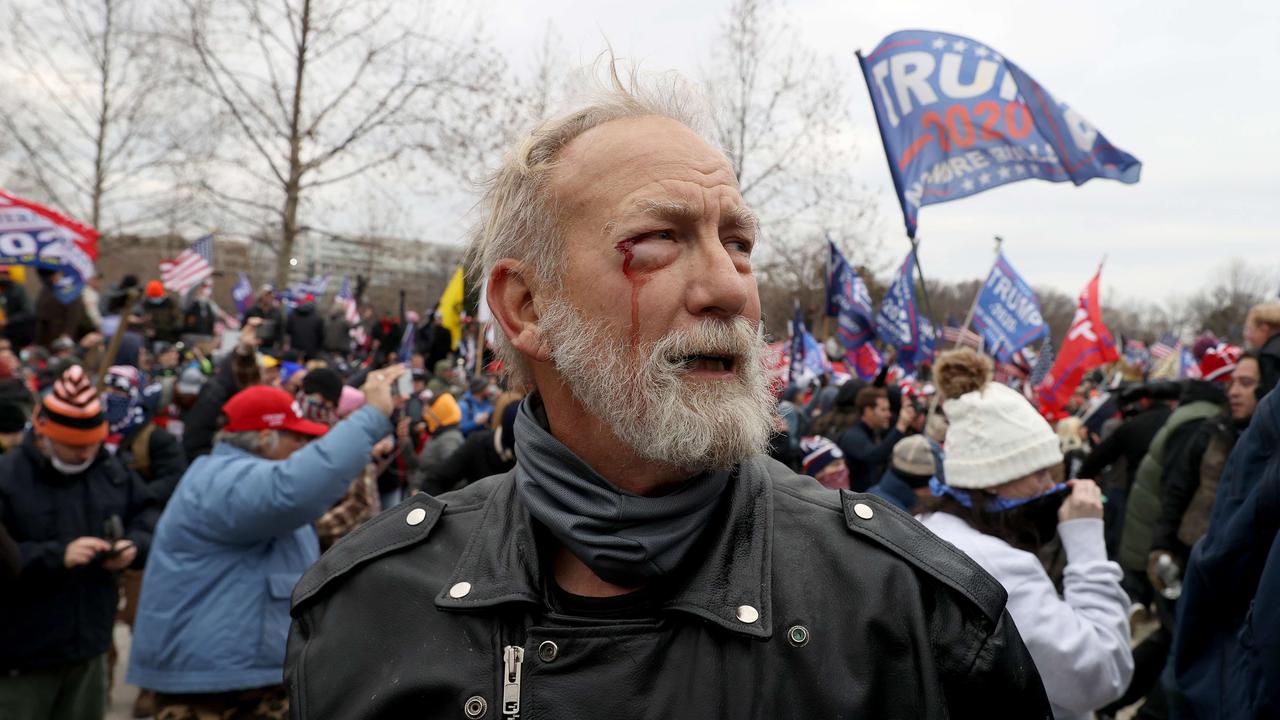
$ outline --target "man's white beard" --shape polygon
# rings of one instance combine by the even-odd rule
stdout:
[[[708,320],[690,328],[674,331],[657,341],[631,348],[624,335],[606,322],[587,320],[567,300],[553,299],[539,319],[539,327],[549,343],[552,360],[565,384],[588,411],[608,425],[615,435],[645,459],[692,472],[729,468],[766,450],[775,427],[776,405],[763,362],[767,349],[760,325],[741,317],[730,320]],[[734,378],[725,382],[685,380],[686,369],[680,358],[692,355],[719,355],[732,357]]]

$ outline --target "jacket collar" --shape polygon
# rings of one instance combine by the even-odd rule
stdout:
[[[687,558],[683,571],[668,580],[669,591],[662,609],[686,613],[738,634],[766,640],[772,635],[771,581],[772,531],[772,492],[768,458],[759,455],[745,463],[731,479],[723,507],[699,545],[702,551]],[[517,496],[513,472],[498,480],[481,510],[481,515],[449,579],[435,600],[436,607],[450,611],[475,612],[509,603],[543,604],[545,582],[551,581],[541,566],[533,522]],[[463,583],[469,584],[469,591],[459,598],[452,597],[451,590]]]

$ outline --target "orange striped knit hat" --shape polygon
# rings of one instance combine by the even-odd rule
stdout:
[[[72,365],[66,369],[54,384],[52,391],[43,398],[41,406],[36,412],[33,424],[36,432],[56,442],[74,446],[85,446],[100,442],[106,438],[108,430],[105,414],[96,389],[82,367],[78,365]]]

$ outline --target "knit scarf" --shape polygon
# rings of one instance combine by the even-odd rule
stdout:
[[[515,478],[518,494],[532,517],[542,524],[602,580],[624,586],[641,584],[669,574],[680,564],[712,519],[721,498],[725,496],[732,474],[726,470],[694,476],[668,495],[647,498],[619,490],[551,435],[535,394],[522,402],[515,423]]]

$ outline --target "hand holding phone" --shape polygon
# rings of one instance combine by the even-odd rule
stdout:
[[[411,396],[413,391],[412,377],[409,372],[406,372],[399,376],[392,388],[392,394],[399,398],[407,398]]]

